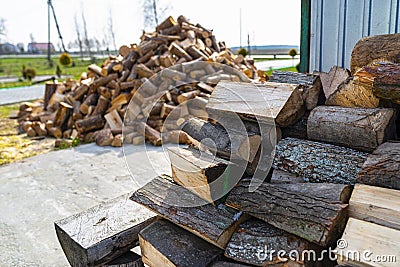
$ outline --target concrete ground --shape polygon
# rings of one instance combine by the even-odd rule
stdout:
[[[44,91],[45,85],[43,84],[39,84],[41,85],[36,85],[24,87],[23,87],[0,89],[0,105],[3,105],[16,103],[24,101],[33,100],[41,98],[44,96]]]
[[[0,266],[69,266],[56,237],[53,223],[58,220],[82,211],[107,200],[136,189],[158,174],[171,172],[166,155],[161,147],[145,146],[129,146],[124,151],[120,148],[99,147],[94,144],[87,144],[76,148],[52,152],[0,167]]]

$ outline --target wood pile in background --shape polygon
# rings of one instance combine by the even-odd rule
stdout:
[[[144,138],[137,137],[144,134],[146,139],[155,145],[160,145],[162,141],[186,142],[185,134],[176,130],[188,117],[196,116],[208,120],[208,115],[203,109],[215,85],[221,80],[246,81],[257,78],[257,71],[252,60],[235,55],[229,50],[224,42],[218,42],[212,31],[191,22],[183,16],[179,16],[177,20],[171,17],[159,24],[153,33],[144,33],[140,38],[140,43],[120,47],[118,56],[109,56],[100,67],[93,64],[88,66],[88,73],[82,73],[79,81],[70,80],[56,85],[50,84],[46,85],[45,101],[21,105],[18,120],[21,126],[21,132],[26,132],[30,137],[39,136],[51,136],[57,138],[78,139],[87,142],[95,141],[99,145],[121,146],[123,142],[132,143],[142,143]],[[122,132],[124,117],[132,99],[130,118],[145,125],[138,123],[127,128],[125,133],[126,139],[122,141]],[[165,118],[174,111],[168,125],[164,124]],[[190,108],[184,107],[185,102],[193,99]],[[160,74],[150,80],[156,73]],[[183,107],[176,108],[179,104]]]

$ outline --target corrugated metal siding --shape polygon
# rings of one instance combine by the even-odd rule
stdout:
[[[400,7],[400,0],[311,0],[310,45],[310,71],[328,71],[334,65],[349,68],[350,64],[351,52],[354,46],[359,39],[365,36],[392,33],[398,33],[400,29],[399,11]]]

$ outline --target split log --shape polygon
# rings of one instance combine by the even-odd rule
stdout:
[[[188,61],[190,61],[194,59],[181,47],[175,42],[174,42],[170,44],[169,50],[170,52],[180,58],[184,58]]]
[[[225,160],[218,158],[213,155],[190,148],[185,148],[173,147],[168,149],[168,152],[171,164],[173,180],[178,184],[184,187],[193,193],[212,204],[219,201],[216,201],[225,196],[229,191],[239,180],[241,176],[234,177],[237,173],[234,166],[229,166],[232,164]]]
[[[357,183],[365,184],[400,190],[400,180],[399,176],[400,170],[400,143],[396,142],[386,142],[379,146],[367,159],[358,175]]]
[[[177,267],[181,266],[190,267],[205,267],[217,259],[223,252],[222,250],[211,245],[196,236],[169,222],[163,220],[159,220],[154,222],[140,232],[139,237],[140,246],[142,254],[142,259],[145,264],[152,267],[160,266],[167,267]]]
[[[123,122],[119,114],[116,109],[113,109],[113,110],[106,114],[104,117],[110,127],[111,130],[114,131],[121,131],[123,126]]]
[[[34,130],[31,126],[27,128],[26,132],[28,137],[35,137],[37,134],[35,130]]]
[[[175,144],[189,144],[190,142],[188,135],[184,132],[180,130],[172,130],[162,134],[162,139],[163,143],[167,143],[169,142]]]
[[[364,85],[359,83],[355,80],[353,78],[349,78],[338,86],[338,87],[328,98],[325,103],[327,105],[331,105],[347,107],[377,108],[379,104],[379,98],[375,97],[372,91],[372,88],[364,86]]]
[[[74,101],[73,104],[73,109],[72,116],[75,121],[78,120],[82,119],[83,117],[82,113],[80,111],[80,105],[81,105],[80,101]]]
[[[143,122],[140,122],[138,126],[137,131],[141,134],[155,146],[159,146],[162,144],[162,140],[161,133]]]
[[[354,47],[352,51],[350,65],[350,69],[353,74],[359,69],[375,61],[387,61],[396,63],[400,63],[400,56],[398,52],[400,48],[400,34],[387,34],[383,35],[380,35],[364,37],[359,40]]]
[[[311,110],[316,107],[320,99],[321,92],[322,86],[320,77],[318,75],[298,73],[294,72],[274,71],[270,77],[269,82],[283,83],[296,84],[304,86],[302,94],[302,97],[305,103],[307,110]]]
[[[395,110],[380,108],[376,109],[354,108],[349,108],[333,106],[320,106],[312,110],[308,118],[307,127],[307,134],[309,139],[317,141],[325,142],[348,147],[367,152],[371,152],[384,142],[390,139],[396,139],[395,114]]]
[[[130,194],[126,194],[111,200],[82,212],[55,222],[55,227],[57,236],[63,250],[71,266],[95,266],[104,264],[126,252],[137,245],[138,239],[138,233],[155,219],[155,214],[128,199]]]
[[[288,126],[294,124],[303,116],[305,110],[299,85],[275,83],[268,83],[256,85],[247,83],[242,83],[221,81],[214,89],[208,103],[207,108],[233,113],[237,113],[245,119],[255,119],[269,123],[274,121],[280,126]]]
[[[229,159],[230,157],[243,159],[249,162],[252,162],[261,144],[261,139],[260,135],[249,133],[238,133],[230,131],[229,132],[220,125],[215,125],[209,122],[196,118],[191,118],[183,125],[182,130],[190,136],[212,151],[217,153],[220,157]]]
[[[380,99],[384,99],[392,101],[395,103],[400,104],[400,90],[398,85],[400,84],[400,64],[396,63],[376,62],[369,66],[365,66],[358,71],[354,75],[354,79],[365,86],[372,89],[373,94]]]
[[[174,19],[174,18],[170,16],[168,17],[162,22],[158,25],[156,27],[156,31],[158,32],[164,29],[174,26],[178,24]]]
[[[346,69],[337,66],[333,66],[328,73],[321,72],[319,75],[321,80],[322,86],[326,99],[328,99],[331,94],[336,91],[339,85],[343,82],[347,80],[351,75],[350,71]]]
[[[152,50],[154,50],[158,47],[158,43],[156,41],[152,40],[147,40],[149,41],[143,41],[139,44],[138,49],[140,56],[144,56],[147,53]]]
[[[331,184],[306,183],[294,184],[275,184],[263,183],[253,192],[248,191],[252,179],[243,179],[231,192],[226,200],[227,205],[243,211],[272,225],[278,228],[298,236],[323,247],[334,244],[338,238],[342,235],[347,219],[347,204],[342,204],[340,200],[343,190],[348,187],[343,185]]]
[[[291,183],[305,183],[305,179],[303,177],[299,176],[296,175],[289,172],[284,171],[276,169],[275,168],[272,172],[270,183],[282,184]]]
[[[43,106],[45,111],[46,110],[47,110],[49,102],[54,93],[56,92],[58,85],[57,83],[46,83],[45,86],[44,102]]]
[[[104,126],[105,122],[103,118],[99,113],[98,115],[94,115],[90,117],[80,120],[76,121],[75,124],[76,129],[80,132],[78,133],[86,133],[93,130],[102,129]]]
[[[227,207],[225,205],[213,206],[183,187],[172,182],[169,177],[157,177],[132,194],[131,200],[143,205],[165,218],[214,245],[221,248],[225,247],[236,227],[244,217],[242,217],[242,213]]]
[[[148,78],[152,77],[155,73],[150,69],[146,66],[143,64],[142,63],[134,65],[134,71],[139,77],[144,78],[142,77]]]
[[[79,111],[83,114],[85,115],[88,114],[89,108],[89,106],[97,105],[98,100],[99,96],[97,93],[93,93],[93,94],[88,95],[81,105],[80,106]]]
[[[354,184],[361,169],[368,156],[368,153],[357,151],[352,149],[329,144],[322,143],[311,141],[292,138],[285,138],[279,142],[276,148],[276,152],[273,164],[274,168],[290,172],[303,177],[307,180],[313,182],[322,182],[335,183]]]
[[[343,235],[341,239],[346,241],[345,243],[345,247],[339,246],[335,249],[339,264],[355,266],[397,266],[396,257],[400,250],[400,231],[372,223],[366,222],[352,218],[350,217]],[[374,261],[378,255],[381,256],[386,256],[386,262],[378,262],[383,264],[377,264],[371,265]]]
[[[34,121],[31,126],[35,131],[38,137],[39,136],[46,136],[47,134],[47,130],[45,129],[45,125],[43,123],[36,121]]]
[[[107,84],[111,81],[113,80],[117,80],[118,78],[118,73],[113,73],[108,75],[97,79],[92,82],[91,88],[97,89],[98,87],[103,86]]]
[[[111,129],[101,129],[96,135],[95,141],[98,146],[110,146],[112,143],[114,138],[112,133]]]
[[[123,143],[123,141],[122,134],[118,134],[116,135],[115,135],[111,143],[111,146],[116,147],[121,147]]]
[[[228,258],[251,265],[260,266],[311,266],[312,260],[308,261],[302,257],[303,253],[306,251],[314,251],[318,258],[322,248],[294,235],[290,234],[275,227],[263,221],[256,219],[252,219],[239,225],[228,244],[224,255]],[[299,256],[297,259],[289,260],[289,251],[296,251]],[[278,255],[278,251],[285,251],[285,255]]]
[[[192,90],[194,91],[187,92],[180,94],[177,98],[179,104],[180,104],[194,98],[194,97],[198,96],[201,92],[198,90]]]
[[[400,191],[398,190],[384,188],[360,184],[356,184],[352,193],[349,203],[349,216],[358,219],[374,223],[398,230],[400,230],[400,208],[398,204],[400,201]]]
[[[103,69],[95,64],[92,64],[90,65],[86,68],[90,71],[91,71],[100,76],[103,76],[102,70]]]
[[[94,110],[92,115],[104,115],[108,107],[109,103],[110,103],[108,99],[103,96],[100,96],[98,100],[98,102]]]
[[[68,121],[70,116],[71,116],[73,109],[74,108],[70,105],[64,102],[60,102],[59,107],[56,113],[56,115],[54,121],[54,126],[59,128],[63,131],[67,129],[68,127]]]

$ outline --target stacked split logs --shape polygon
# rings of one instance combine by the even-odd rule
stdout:
[[[123,123],[130,102],[132,99],[130,119],[135,120],[135,125],[130,125],[123,134],[127,137],[125,142],[138,144],[144,141],[142,134],[145,133],[146,139],[155,145],[161,145],[160,140],[167,141],[185,142],[185,136],[176,130],[188,117],[195,116],[207,119],[208,116],[204,109],[205,104],[216,83],[222,80],[244,81],[257,78],[257,71],[252,60],[234,55],[226,46],[224,42],[218,42],[212,31],[205,28],[199,24],[194,24],[181,15],[176,21],[170,16],[158,26],[153,33],[143,33],[140,43],[120,47],[118,56],[109,56],[100,67],[94,64],[88,66],[88,73],[82,73],[79,81],[68,80],[63,83],[46,85],[45,100],[32,104],[24,104],[20,106],[19,120],[22,132],[27,132],[28,136],[51,136],[56,138],[79,139],[85,142],[95,141],[99,145],[121,146]],[[194,99],[190,108],[183,107],[185,102]],[[171,112],[168,126],[163,123]],[[181,111],[176,110],[178,105]]]
[[[250,83],[234,81],[220,81],[214,86],[205,106],[207,117],[189,116],[179,127],[190,139],[191,147],[170,147],[168,151],[171,164],[172,176],[158,176],[132,194],[130,199],[158,215],[158,220],[152,217],[144,221],[142,227],[135,225],[130,248],[139,240],[142,262],[150,266],[333,266],[337,264],[361,266],[369,265],[368,259],[354,258],[350,251],[369,251],[377,255],[398,255],[400,240],[400,212],[397,205],[400,200],[400,144],[397,140],[396,127],[398,123],[398,62],[368,62],[352,72],[335,67],[328,73],[308,74],[274,72],[268,83]],[[56,224],[58,235],[68,259],[75,259],[78,254],[71,248],[79,247],[79,256],[104,249],[98,244],[90,250],[85,248],[83,239],[77,241],[73,236],[72,225],[82,220],[84,214],[75,215]],[[134,123],[128,127],[139,127],[144,135],[155,144],[160,141],[146,122],[140,121],[138,126]],[[337,246],[338,263],[325,253]],[[108,239],[96,244],[107,243],[107,249],[119,246]],[[104,258],[92,257],[91,262],[105,262]],[[366,40],[381,42],[381,36]],[[138,110],[131,118],[136,118],[142,114]],[[301,257],[313,251],[314,257]],[[156,100],[149,113],[159,105]],[[120,236],[129,232],[125,228]],[[341,237],[347,244],[339,243]]]

